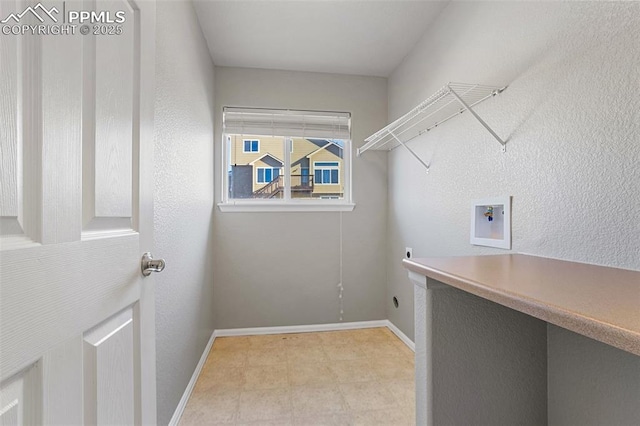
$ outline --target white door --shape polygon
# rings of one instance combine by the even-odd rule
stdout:
[[[143,278],[140,268],[141,255],[151,249],[153,220],[152,189],[155,7],[152,1],[66,1],[0,0],[0,63],[0,189],[0,424],[109,424],[114,425],[155,424],[154,276]],[[10,34],[26,24],[61,27],[76,23],[75,34]],[[73,11],[109,12],[88,17],[88,34],[84,36],[79,22],[69,22]],[[126,17],[120,24],[94,21],[114,21],[119,17]]]

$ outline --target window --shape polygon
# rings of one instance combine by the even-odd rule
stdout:
[[[258,183],[269,183],[273,181],[279,177],[280,173],[280,169],[276,168],[257,168],[256,181]]]
[[[314,162],[314,176],[315,184],[320,185],[334,185],[339,184],[339,162]]]
[[[224,107],[223,112],[223,166],[224,170],[222,199],[219,205],[222,211],[337,210],[352,210],[350,187],[351,146],[349,113],[313,111],[301,111]]]
[[[243,152],[247,153],[252,152],[259,152],[259,140],[250,140],[247,139],[243,140]]]

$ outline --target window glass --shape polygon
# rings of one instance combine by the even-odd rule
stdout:
[[[244,135],[226,135],[228,194],[228,199],[284,199],[284,182],[281,176],[284,165],[282,148],[286,139],[282,137],[270,137],[258,135],[251,137]]]
[[[269,183],[279,178],[280,172],[279,168],[257,168],[257,183]]]
[[[291,176],[292,198],[326,199],[329,195],[336,199],[344,199],[344,187],[340,182],[339,176],[344,160],[344,148],[346,141],[334,139],[312,138],[291,138],[292,143],[295,147],[291,156]]]
[[[243,152],[252,153],[258,153],[259,151],[259,140],[244,140],[243,143],[244,143]]]
[[[346,163],[345,151],[350,149],[351,140],[345,138],[300,136],[291,135],[275,136],[261,133],[251,134],[244,134],[227,131],[224,136],[225,144],[225,167],[227,171],[225,197],[227,201],[249,199],[280,200],[284,202],[294,202],[299,199],[318,200],[347,200],[346,188],[349,164]],[[337,113],[337,119],[327,113],[319,113],[322,118],[317,118],[312,111],[301,117],[301,128],[295,127],[296,118],[293,111],[287,111],[281,115],[293,133],[304,131],[309,125],[309,120],[313,120],[319,134],[331,132],[333,120],[338,120],[341,127],[337,127],[343,134],[348,135],[350,122],[346,113]],[[258,129],[269,130],[267,126],[275,126],[281,119],[276,113],[263,119],[261,110],[248,110],[232,108],[233,114],[224,117],[226,130],[244,128],[253,125]],[[274,127],[269,131],[273,134],[278,130]],[[264,120],[262,127],[256,127]]]
[[[315,162],[314,164],[316,184],[321,185],[339,185],[340,181],[340,162]],[[321,194],[324,196],[325,194]]]

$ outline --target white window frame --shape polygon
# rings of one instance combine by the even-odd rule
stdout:
[[[243,139],[243,153],[260,153],[260,139],[253,138],[251,139]],[[250,149],[253,145],[252,142],[256,141],[257,143],[257,151],[249,150],[251,151],[246,151],[245,148],[245,143],[247,142],[251,142],[251,143]]]
[[[230,163],[231,135],[238,135],[239,132],[225,133],[223,128],[221,137],[222,143],[221,168],[221,196],[218,202],[219,209],[223,212],[304,212],[333,211],[351,211],[356,207],[352,199],[352,138],[334,138],[344,141],[342,161],[344,182],[343,189],[343,198],[337,199],[333,198],[329,199],[325,198],[304,199],[291,197],[291,171],[292,135],[279,135],[285,139],[283,166],[280,173],[284,176],[286,190],[283,199],[229,199],[229,179],[228,172]],[[351,121],[350,114],[327,112],[326,114],[339,114],[348,115],[348,127],[351,128]],[[294,135],[293,138],[315,138],[313,134],[304,136]],[[255,134],[255,137],[248,140],[259,140],[260,134]],[[268,110],[272,111],[286,111],[289,115],[293,111],[285,110]],[[313,114],[325,112],[319,111],[307,111]],[[343,181],[339,171],[339,181]],[[271,136],[278,136],[275,132]]]
[[[330,161],[314,161],[313,171],[314,185],[341,185],[340,174],[341,169],[340,166],[340,162]],[[315,174],[317,170],[338,170],[338,183],[318,183],[315,178]],[[317,163],[336,163],[338,166],[316,166]]]

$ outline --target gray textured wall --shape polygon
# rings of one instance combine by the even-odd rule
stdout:
[[[640,425],[640,357],[631,354],[555,326],[548,325],[548,336],[549,426],[570,425]]]
[[[191,377],[199,359],[213,330],[213,286],[211,260],[211,214],[213,206],[213,117],[214,69],[191,3],[187,1],[162,1],[157,3],[157,65],[155,171],[154,255],[165,258],[168,268],[156,277],[157,390],[158,424],[163,425],[168,423]]]
[[[430,175],[401,148],[389,154],[389,293],[411,299],[411,288],[400,262],[406,245],[414,248],[414,257],[505,253],[498,249],[476,247],[469,245],[469,212],[471,199],[512,194],[513,251],[531,254],[640,270],[640,97],[636,96],[640,81],[640,3],[558,2],[452,2],[389,80],[390,121],[404,113],[449,81],[510,85],[504,93],[480,105],[477,110],[499,135],[509,139],[506,153],[500,153],[499,145],[470,114],[463,114],[410,143],[411,147],[432,163]],[[402,305],[407,309],[394,310],[388,302],[389,318],[411,336],[412,322],[411,302]]]
[[[340,212],[222,213],[216,208],[214,215],[214,297],[217,329],[227,328],[332,323],[339,321],[339,230]],[[384,125],[387,117],[386,79],[381,78],[219,67],[216,71],[216,167],[220,167],[220,126],[223,106],[235,106],[344,111],[352,113],[352,135],[355,147],[362,143],[363,139]],[[386,318],[384,302],[386,279],[385,249],[386,245],[387,201],[386,160],[384,154],[376,153],[370,156],[353,159],[353,196],[356,206],[354,212],[343,212],[344,282],[344,321],[376,320]],[[216,172],[216,201],[220,200],[221,174]]]
[[[435,425],[522,425],[541,426],[547,423],[547,343],[545,322],[454,288],[449,288],[433,290],[433,399]]]
[[[512,228],[513,251],[640,270],[640,98],[637,91],[640,86],[640,2],[451,2],[389,80],[389,121],[397,118],[449,81],[500,85],[509,84],[507,91],[477,107],[477,112],[508,142],[506,154],[500,153],[499,144],[468,114],[461,115],[409,144],[422,156],[433,163],[428,176],[418,162],[400,148],[389,154],[389,224],[387,313],[391,321],[413,337],[412,287],[400,262],[406,245],[413,248],[414,257],[505,253],[501,250],[469,245],[469,212],[472,199],[504,195],[513,195]],[[559,381],[549,381],[549,395],[571,407],[587,408],[587,403],[616,385],[616,378],[596,373],[589,361],[577,356],[571,370]],[[576,349],[573,339],[549,339],[549,363]],[[581,351],[602,353],[602,357],[612,356],[589,340],[580,343]],[[575,394],[567,381],[578,371],[584,375],[580,392]],[[627,365],[617,372],[631,376],[638,373]],[[394,294],[400,298],[401,306],[396,310],[389,301]],[[632,416],[635,409],[628,405],[617,408]],[[615,282],[603,284],[615,291]]]

